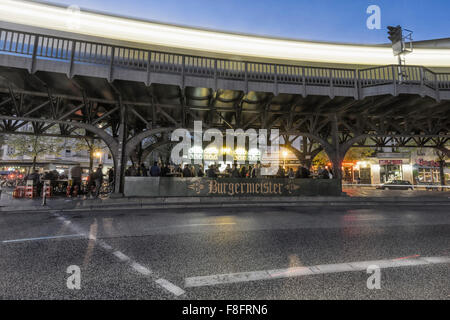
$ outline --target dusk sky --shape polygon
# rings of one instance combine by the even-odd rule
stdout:
[[[310,40],[362,43],[388,43],[386,29],[388,25],[401,25],[406,28],[414,31],[414,40],[420,40],[450,37],[450,1],[446,0],[351,0],[262,0],[256,1],[242,0],[122,0],[59,0],[51,2],[67,5],[77,5],[84,9],[88,9],[126,16],[161,22],[219,30],[270,36]],[[366,12],[369,5],[378,5],[381,10],[381,30],[369,30],[366,26],[366,21],[369,16]]]

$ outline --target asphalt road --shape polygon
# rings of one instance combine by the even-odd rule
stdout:
[[[358,209],[346,209],[342,207],[304,207],[241,209],[136,210],[64,213],[55,211],[46,213],[0,213],[0,299],[290,299],[450,299],[450,214],[448,206],[435,207],[414,205],[410,207],[386,207]],[[380,266],[380,289],[367,289],[367,279],[373,275],[366,272],[369,265]],[[80,267],[80,289],[67,289],[67,279],[72,276],[65,271],[72,265]]]

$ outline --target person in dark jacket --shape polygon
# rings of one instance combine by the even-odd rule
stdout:
[[[324,168],[320,173],[319,171],[319,176],[323,179],[330,179],[330,173],[328,169],[329,168]]]
[[[37,186],[38,185],[40,181],[39,172],[38,170],[34,170],[34,172],[29,175],[28,174],[27,180],[33,180],[33,185]]]
[[[147,177],[148,175],[148,170],[143,162],[142,164],[141,162],[140,170],[140,174],[141,172],[140,176]]]
[[[239,178],[240,174],[239,176],[239,171],[236,164],[233,164],[231,171],[231,177],[234,178]]]
[[[71,173],[72,183],[70,191],[70,195],[72,198],[73,194],[73,193],[76,187],[78,188],[77,191],[79,193],[81,189],[81,185],[82,171],[81,166],[78,164],[71,168]]]
[[[277,177],[280,178],[285,178],[286,176],[284,168],[281,166],[280,165],[277,173]]]
[[[209,169],[207,171],[207,177],[210,178],[217,178],[217,174],[216,172],[215,165],[210,165]]]
[[[100,190],[103,180],[103,171],[102,173],[103,166],[101,163],[96,170],[96,171],[90,173],[89,177],[88,178],[87,193],[86,197],[92,197],[92,194],[94,194],[94,197],[97,198],[99,194]]]
[[[205,173],[204,175],[204,170],[202,165],[199,165],[198,171],[197,172],[197,176],[200,177],[204,177]]]
[[[167,163],[162,166],[160,176],[163,177],[167,177],[170,172],[170,169]]]
[[[159,167],[157,162],[155,161],[153,166],[151,167],[150,172],[150,176],[154,177],[158,177],[161,176],[161,171],[160,167]]]
[[[136,166],[132,165],[126,170],[125,175],[128,176],[137,176],[137,172],[135,167]]]
[[[189,166],[186,164],[183,170],[183,177],[190,177],[192,176],[192,172]]]
[[[239,174],[241,178],[246,178],[247,176],[247,169],[245,165],[241,165],[243,166],[240,169],[240,174]]]
[[[108,171],[108,182],[110,186],[110,190],[114,190],[115,184],[114,186],[115,177],[115,173],[114,168],[111,167]]]
[[[95,177],[95,191],[94,196],[96,199],[99,195],[99,193],[103,183],[103,165],[101,164],[100,163],[96,171],[95,172],[94,179]]]
[[[311,174],[310,169],[305,166],[303,166],[303,178],[308,179],[310,178]]]

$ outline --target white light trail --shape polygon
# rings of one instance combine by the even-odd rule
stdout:
[[[258,58],[310,62],[345,64],[378,65],[397,64],[397,59],[393,56],[391,47],[322,43],[318,43],[241,35],[167,25],[80,11],[77,15],[78,23],[76,33],[86,35],[163,47],[205,52],[223,55],[254,57]],[[61,31],[74,32],[67,22],[73,20],[73,11],[64,8],[36,3],[7,0],[0,0],[0,19],[9,22],[48,29]],[[413,53],[408,56],[408,64],[428,66],[450,67],[450,49],[415,49]]]

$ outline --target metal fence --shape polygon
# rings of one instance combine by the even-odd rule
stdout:
[[[309,67],[237,61],[168,53],[124,47],[29,33],[0,29],[0,52],[17,55],[21,55],[34,58],[61,60],[79,63],[102,65],[159,73],[169,73],[212,78],[255,81],[285,84],[296,84],[320,86],[349,87],[370,87],[388,84],[397,83],[426,86],[436,90],[450,90],[450,73],[436,73],[422,66],[407,66],[401,67],[393,65],[356,70],[352,69]]]

